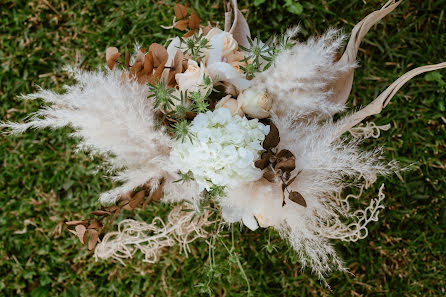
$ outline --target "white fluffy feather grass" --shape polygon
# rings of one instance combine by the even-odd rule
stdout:
[[[44,107],[38,111],[25,123],[3,123],[2,126],[10,128],[12,133],[19,133],[31,128],[59,128],[65,126],[70,126],[75,130],[71,135],[80,139],[79,150],[84,150],[103,156],[105,160],[105,168],[116,175],[112,179],[123,184],[116,188],[101,194],[100,201],[104,203],[113,203],[123,194],[137,187],[147,183],[154,188],[158,187],[159,183],[162,178],[166,181],[164,189],[171,200],[181,200],[197,196],[198,187],[194,187],[193,183],[188,187],[183,187],[181,193],[176,185],[170,182],[179,178],[176,172],[171,169],[169,157],[172,140],[164,129],[155,129],[153,102],[147,98],[149,91],[147,85],[141,85],[133,81],[121,80],[122,72],[117,70],[104,72],[100,71],[89,72],[76,69],[68,69],[78,83],[72,86],[66,86],[64,94],[58,94],[52,91],[42,90],[34,94],[22,97],[27,100],[41,98],[52,106]]]
[[[332,103],[328,99],[332,91],[327,87],[340,73],[345,72],[356,66],[355,64],[344,64],[336,62],[336,56],[346,37],[337,30],[331,29],[319,38],[313,37],[304,42],[296,42],[292,48],[283,51],[276,59],[273,65],[267,70],[257,75],[252,84],[262,89],[266,89],[273,98],[274,103],[273,107],[273,111],[280,115],[285,114],[290,111],[298,114],[299,118],[303,118],[316,114],[321,117],[327,117],[343,110],[345,105]],[[287,36],[291,38],[297,34],[298,28],[288,30]]]

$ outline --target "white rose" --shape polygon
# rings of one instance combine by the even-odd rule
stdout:
[[[232,34],[228,33],[229,32],[224,32],[223,40],[222,55],[223,58],[228,56],[232,54],[238,50],[238,45],[237,41],[233,38]]]
[[[204,77],[207,76],[209,77],[209,74],[202,62],[199,67],[198,63],[190,59],[188,62],[188,66],[187,70],[183,73],[179,73],[174,76],[179,86],[179,90],[185,92],[186,90],[189,92],[199,92],[204,95],[208,90],[209,87],[204,87]]]
[[[260,118],[258,119],[266,118],[270,116],[269,110],[271,109],[272,105],[272,99],[266,91],[259,91],[253,88],[248,88],[239,95],[237,99],[239,108],[243,110],[244,113],[254,118]]]
[[[213,62],[218,62],[227,61],[229,56],[237,52],[238,48],[238,43],[233,37],[231,33],[223,31],[217,28],[212,28],[206,36],[208,40],[211,47],[216,50],[216,53],[219,57],[218,61]],[[205,60],[207,61],[209,57],[210,51],[207,51]]]
[[[215,107],[216,109],[221,108],[226,108],[230,110],[232,116],[238,115],[242,117],[243,117],[244,113],[243,112],[238,106],[237,100],[231,97],[231,95],[228,95],[219,100]]]

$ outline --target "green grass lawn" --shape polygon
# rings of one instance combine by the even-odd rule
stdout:
[[[446,141],[445,87],[446,71],[436,74],[422,75],[414,79],[401,89],[381,115],[372,118],[378,126],[390,123],[392,127],[379,138],[367,142],[364,147],[383,146],[387,159],[396,159],[404,165],[412,165],[413,170],[385,178],[379,178],[376,184],[363,195],[363,207],[375,196],[381,183],[385,182],[386,206],[379,221],[370,225],[368,238],[355,243],[334,242],[352,274],[333,272],[327,277],[332,291],[321,285],[309,269],[302,270],[292,249],[273,231],[238,229],[223,232],[223,240],[216,243],[214,261],[209,260],[209,245],[202,239],[193,243],[191,256],[186,257],[176,248],[167,249],[158,264],[144,264],[138,256],[124,266],[116,262],[96,262],[90,253],[64,228],[64,221],[84,218],[92,210],[98,208],[98,194],[112,187],[112,182],[97,168],[98,160],[92,160],[85,154],[75,154],[76,141],[68,139],[69,129],[53,131],[29,131],[19,136],[0,136],[0,296],[208,296],[246,296],[250,293],[256,296],[446,296],[445,237],[446,213],[445,193]],[[78,65],[86,69],[93,69],[104,63],[106,46],[122,47],[138,41],[146,46],[154,42],[162,42],[172,33],[159,27],[171,23],[173,12],[172,1],[59,0],[37,1],[2,0],[0,6],[0,120],[23,121],[27,114],[36,110],[42,102],[22,102],[15,96],[36,91],[36,85],[58,90],[69,81],[63,69],[64,65]],[[404,1],[393,13],[371,29],[362,45],[350,103],[352,109],[367,104],[403,73],[418,66],[446,61],[446,0]],[[347,32],[366,15],[382,6],[386,0],[352,0],[300,1],[303,7],[302,14],[292,0],[241,1],[239,5],[246,16],[252,32],[264,39],[297,24],[302,26],[301,39],[322,33],[330,26],[342,28]],[[190,1],[201,18],[223,25],[223,1]],[[146,210],[137,212],[136,218],[149,220],[154,216],[167,214],[169,205],[152,204]],[[224,245],[235,248],[230,254]],[[133,214],[126,211],[121,218]],[[237,259],[242,264],[243,270],[237,265]]]

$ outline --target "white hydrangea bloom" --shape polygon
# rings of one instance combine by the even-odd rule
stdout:
[[[226,108],[219,108],[212,112],[210,111],[197,115],[191,124],[191,132],[196,136],[192,142],[188,141],[184,142],[178,141],[171,152],[170,158],[175,167],[183,173],[191,171],[201,190],[210,190],[213,185],[233,187],[261,179],[262,171],[255,167],[254,163],[259,157],[263,149],[262,144],[265,137],[269,132],[269,126],[265,126],[256,119],[250,120],[239,115],[231,116],[231,112]]]

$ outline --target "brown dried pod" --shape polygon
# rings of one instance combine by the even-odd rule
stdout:
[[[286,182],[287,181],[289,180],[291,176],[291,172],[289,171],[285,171],[283,174],[283,178]]]
[[[175,16],[177,20],[181,20],[187,17],[187,10],[185,6],[180,4],[175,4],[174,8]]]
[[[189,21],[187,20],[181,20],[177,22],[176,22],[174,26],[174,28],[175,28],[181,31],[185,31],[187,28],[189,24]]]
[[[290,192],[289,197],[290,200],[304,207],[307,207],[306,201],[305,200],[301,194],[295,191],[291,191],[293,192]]]
[[[167,62],[168,58],[168,53],[166,49],[161,45],[157,43],[150,44],[149,51],[152,52],[154,64],[154,67],[157,68],[164,62],[164,64]]]
[[[295,168],[295,162],[294,158],[290,158],[290,159],[285,160],[277,163],[275,167],[276,172],[277,171],[281,170],[283,172],[290,172],[294,170]]]
[[[86,240],[86,232],[87,228],[84,225],[80,224],[75,227],[76,234],[82,244],[85,244]]]
[[[275,147],[279,144],[280,140],[279,132],[277,128],[273,122],[270,122],[270,130],[269,134],[265,137],[263,144],[263,148],[267,149],[265,150],[271,149]]]
[[[191,30],[195,30],[199,29],[200,25],[200,18],[198,16],[195,12],[192,12],[190,17],[189,20],[189,27]]]
[[[97,243],[99,236],[99,232],[97,230],[93,229],[88,229],[89,236],[88,247],[89,250],[93,250],[95,247]]]

